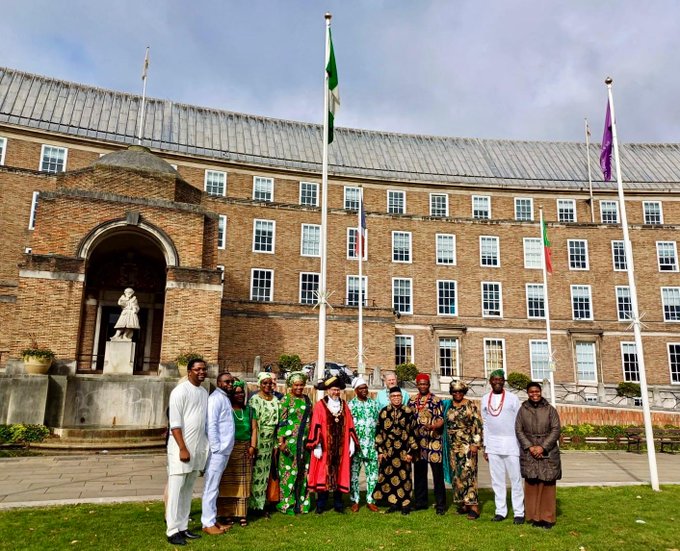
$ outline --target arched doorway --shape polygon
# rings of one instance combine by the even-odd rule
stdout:
[[[114,326],[121,312],[117,302],[124,289],[130,287],[134,289],[140,308],[139,314],[140,330],[134,332],[133,339],[136,343],[134,367],[134,373],[155,373],[158,368],[162,340],[163,318],[163,307],[165,298],[167,255],[165,244],[159,242],[155,235],[138,226],[130,225],[116,225],[103,231],[97,231],[95,236],[85,244],[81,250],[87,257],[85,285],[85,298],[81,320],[81,333],[78,369],[82,372],[103,371],[105,344],[115,332]]]

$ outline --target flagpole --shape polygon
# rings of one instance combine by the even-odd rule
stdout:
[[[591,166],[589,158],[590,142],[590,132],[587,118],[585,118],[585,127],[586,149],[586,162],[588,175],[589,189],[590,208],[591,214],[591,223],[595,223],[594,207],[594,203],[592,183],[592,175]]]
[[[360,200],[358,212],[357,237],[358,249],[359,285],[359,299],[358,322],[358,372],[360,376],[365,374],[363,343],[363,304],[364,300],[363,277],[363,255],[365,247],[363,231],[362,216],[362,212],[364,208],[363,199],[363,187],[359,186],[360,194]]]
[[[149,53],[150,49],[147,45],[142,75],[143,85],[142,99],[139,119],[138,128],[138,137],[137,141],[138,145],[142,145],[142,136],[144,124],[145,106],[145,102],[147,79],[147,75],[149,63]]]
[[[319,297],[319,324],[318,349],[316,371],[317,382],[323,381],[325,370],[326,309],[327,290],[327,211],[328,166],[329,102],[328,73],[326,69],[326,64],[330,54],[330,24],[332,16],[329,12],[324,15],[326,25],[324,67],[324,112],[323,135],[322,170],[321,215],[321,225],[320,248],[321,255],[320,268]],[[316,396],[320,400],[323,396],[323,392],[320,388]]]
[[[619,200],[626,258],[628,282],[630,292],[632,315],[632,323],[635,341],[638,365],[647,451],[649,465],[651,486],[654,491],[659,491],[659,484],[656,457],[645,367],[637,293],[634,275],[634,266],[632,248],[629,235],[624,194],[620,166],[615,113],[612,89],[613,80],[609,77],[604,81],[607,87],[609,104],[611,115],[611,121],[613,148]]]
[[[542,257],[542,271],[543,279],[544,301],[546,324],[546,331],[548,348],[549,370],[549,380],[551,404],[554,408],[556,402],[554,380],[554,374],[555,364],[553,360],[550,317],[548,294],[547,273],[546,258],[544,250],[544,229],[543,208],[539,206],[540,222],[541,247],[543,252]]]

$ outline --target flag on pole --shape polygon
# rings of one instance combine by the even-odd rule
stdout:
[[[542,234],[544,250],[545,264],[546,270],[548,274],[552,274],[553,272],[551,253],[551,244],[548,238],[547,231],[547,226],[544,220],[542,226]]]
[[[363,198],[360,198],[359,217],[359,224],[356,241],[355,242],[355,253],[358,258],[363,258],[365,254],[366,225],[366,220],[364,207],[363,202]]]
[[[145,80],[147,76],[149,64],[149,47],[147,47],[143,66],[142,79],[143,80]]]
[[[338,76],[330,27],[328,33],[329,48],[328,49],[328,57],[326,61],[326,68],[328,87],[327,93],[329,94],[328,111],[328,143],[333,143],[334,115],[337,108],[340,104],[340,100],[338,84]]]
[[[613,142],[611,111],[609,102],[608,100],[605,121],[605,125],[601,148],[600,160],[600,164],[603,174],[605,180],[608,181],[611,179],[611,162]]]

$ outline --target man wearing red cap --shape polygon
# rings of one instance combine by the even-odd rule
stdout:
[[[435,506],[438,515],[443,515],[445,507],[445,487],[444,483],[442,443],[443,415],[443,404],[440,398],[430,392],[430,376],[424,373],[419,373],[416,377],[416,385],[418,389],[418,394],[410,400],[409,405],[413,410],[417,419],[416,438],[419,449],[414,465],[414,494],[415,510],[426,509],[428,505],[428,464],[432,472],[434,486]]]

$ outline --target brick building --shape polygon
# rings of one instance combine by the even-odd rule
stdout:
[[[283,353],[296,353],[309,362],[316,357],[318,312],[313,305],[319,270],[321,128],[317,126],[148,99],[142,148],[134,148],[140,97],[0,68],[0,243],[0,348],[3,367],[33,338],[56,351],[60,363],[85,374],[101,370],[103,347],[119,311],[116,301],[125,286],[135,287],[142,310],[135,371],[154,374],[188,349],[203,352],[209,361],[237,371],[258,356],[270,363]],[[554,272],[547,284],[558,384],[577,390],[638,380],[637,355],[627,317],[630,305],[615,182],[602,182],[597,171],[590,196],[584,144],[520,142],[434,137],[339,129],[330,150],[329,190],[328,287],[331,292],[326,357],[356,366],[357,315],[360,292],[355,244],[359,185],[363,188],[368,230],[364,269],[366,366],[386,368],[408,360],[443,377],[482,378],[498,366],[543,380],[548,370],[539,214],[542,207],[552,245]],[[672,398],[680,379],[680,277],[676,239],[680,216],[680,148],[674,144],[626,144],[620,150],[636,272],[649,384]],[[596,168],[599,150],[593,145],[587,156]]]

